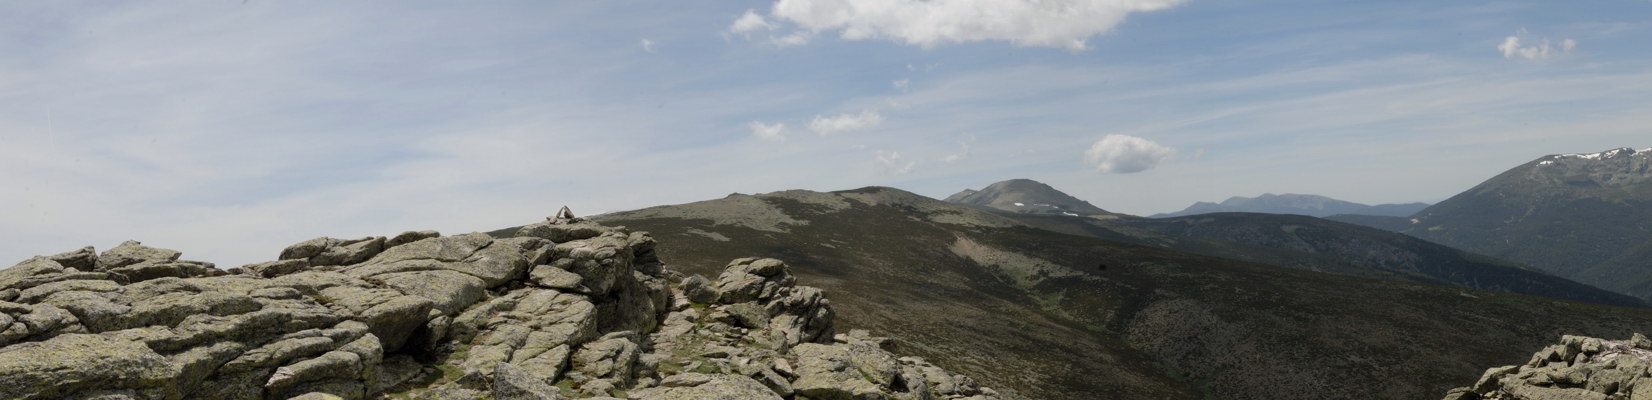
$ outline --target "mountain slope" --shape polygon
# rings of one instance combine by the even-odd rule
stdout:
[[[1198,202],[1184,210],[1170,213],[1154,214],[1150,218],[1163,218],[1221,212],[1244,212],[1305,215],[1319,217],[1340,214],[1351,214],[1406,217],[1428,206],[1424,203],[1386,204],[1372,206],[1363,204],[1333,199],[1326,196],[1297,194],[1273,194],[1269,193],[1254,198],[1232,197],[1220,203]]]
[[[1652,262],[1646,257],[1652,254],[1652,149],[1638,150],[1623,148],[1598,153],[1550,155],[1522,164],[1415,215],[1417,222],[1403,232],[1455,247],[1530,264],[1564,277],[1645,298],[1652,298]]]
[[[1652,310],[1603,306],[1515,294],[1329,274],[1203,256],[1033,228],[1002,215],[945,203],[885,187],[828,193],[795,191],[745,196],[598,216],[597,220],[652,232],[661,239],[657,251],[679,269],[710,275],[733,254],[776,257],[793,266],[795,274],[830,292],[844,328],[873,327],[889,332],[902,350],[977,377],[1012,398],[1183,398],[1266,399],[1427,398],[1474,376],[1474,366],[1523,362],[1519,349],[1538,346],[1563,333],[1623,336],[1625,332],[1652,327]]]
[[[1299,215],[1258,213],[1216,213],[1193,216],[1149,219],[1125,215],[1101,214],[1075,219],[1071,214],[1059,215],[1004,212],[1003,216],[1043,229],[1213,256],[1326,272],[1531,294],[1613,305],[1645,306],[1641,300],[1530,269],[1515,263],[1469,253],[1397,233]],[[1070,197],[1054,188],[1035,182],[1025,181],[1020,187],[1005,185],[1005,181],[988,187],[1000,198],[1022,192],[1005,191],[1023,189],[1043,197]],[[1314,204],[1337,201],[1318,196],[1289,195],[1266,197],[1272,199],[1299,198]],[[1408,226],[1411,220],[1396,217],[1341,215],[1345,218],[1369,220],[1402,219]]]
[[[1028,179],[1012,179],[994,183],[978,191],[967,189],[946,198],[945,202],[1027,214],[1088,215],[1107,214],[1108,212],[1085,201],[1078,199],[1042,183]]]
[[[1045,229],[1140,244],[1172,250],[1316,271],[1358,276],[1450,285],[1561,298],[1611,305],[1645,306],[1639,299],[1572,281],[1507,261],[1459,250],[1398,233],[1299,215],[1252,213],[1215,213],[1192,216],[1155,219],[1137,217],[1089,218],[1046,218],[1011,216],[1019,221]]]
[[[1399,232],[1404,230],[1410,228],[1413,223],[1411,218],[1403,217],[1352,214],[1339,214],[1323,217],[1324,219],[1345,223],[1359,225],[1394,232]]]
[[[896,338],[899,349],[976,378],[1012,398],[1041,399],[1076,398],[1140,398],[1193,399],[1199,396],[1185,385],[1162,374],[1153,361],[1116,340],[1102,340],[1069,319],[1043,311],[1031,297],[957,251],[960,231],[1015,227],[1016,222],[978,209],[952,205],[893,189],[828,193],[789,191],[754,196],[734,195],[722,199],[596,216],[592,219],[649,231],[661,239],[657,251],[677,269],[708,275],[715,273],[716,259],[739,254],[778,258],[790,264],[798,277],[826,290],[839,312],[837,329],[875,328]]]
[[[1224,213],[1151,220],[1138,220],[1136,226],[1169,234],[1251,244],[1331,257],[1337,262],[1384,272],[1416,281],[1448,284],[1473,288],[1521,293],[1615,305],[1644,306],[1639,300],[1551,275],[1506,261],[1463,251],[1397,233],[1305,216],[1249,213]]]

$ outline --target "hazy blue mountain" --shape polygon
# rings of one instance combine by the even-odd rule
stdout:
[[[1524,163],[1414,215],[1416,222],[1402,232],[1451,246],[1526,263],[1567,278],[1644,298],[1652,298],[1652,149],[1620,148],[1597,153],[1549,155]]]
[[[1183,210],[1170,213],[1154,214],[1150,218],[1161,218],[1222,212],[1246,212],[1280,214],[1294,214],[1321,217],[1339,214],[1351,214],[1406,217],[1429,206],[1425,203],[1383,204],[1374,206],[1334,199],[1325,196],[1301,194],[1273,194],[1269,193],[1254,198],[1240,197],[1232,197],[1220,203],[1198,202]]]

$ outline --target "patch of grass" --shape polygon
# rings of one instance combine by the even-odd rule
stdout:
[[[394,399],[411,399],[417,392],[421,392],[426,389],[437,387],[456,380],[463,376],[463,370],[449,362],[461,362],[468,357],[468,352],[473,345],[462,344],[457,346],[438,362],[430,366],[436,369],[437,373],[424,375],[417,379],[402,384],[397,387],[404,389],[398,391],[385,393],[386,397]]]
[[[692,373],[713,374],[718,374],[723,373],[716,363],[712,362],[708,359],[702,358],[697,358],[694,360],[702,362],[693,370],[687,371]]]
[[[563,395],[570,396],[576,396],[578,393],[577,386],[573,381],[573,380],[565,376],[553,384]]]

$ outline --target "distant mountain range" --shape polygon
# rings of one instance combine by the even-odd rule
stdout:
[[[1415,221],[1399,231],[1446,245],[1526,263],[1572,279],[1646,299],[1652,298],[1652,149],[1620,148],[1597,153],[1548,155],[1522,164],[1414,215]]]
[[[1244,212],[1282,214],[1294,214],[1321,217],[1344,214],[1407,217],[1429,206],[1425,203],[1414,203],[1369,205],[1339,200],[1317,195],[1299,194],[1273,194],[1269,193],[1254,198],[1240,197],[1232,197],[1220,203],[1198,202],[1183,210],[1170,213],[1154,214],[1150,218],[1162,218],[1223,212]]]
[[[1432,283],[1539,295],[1618,305],[1645,305],[1642,301],[1629,296],[1578,283],[1513,262],[1464,251],[1386,230],[1299,215],[1245,212],[1241,213],[1216,213],[1164,218],[1146,218],[1124,215],[1103,215],[1098,217],[1046,216],[1011,213],[1006,216],[1025,224],[1043,229],[1192,253],[1339,274]],[[1022,184],[1021,187],[1038,187],[1041,196],[1058,197],[1066,195],[1047,186]],[[1015,196],[1015,192],[1000,192],[1004,196]],[[1362,217],[1343,213],[1340,217]]]
[[[994,183],[980,190],[967,189],[946,198],[945,202],[1023,214],[1051,214],[1077,216],[1109,214],[1107,211],[1055,189],[1043,183],[1028,179],[1012,179]]]

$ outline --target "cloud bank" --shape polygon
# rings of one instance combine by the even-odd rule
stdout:
[[[1176,150],[1147,139],[1126,135],[1110,134],[1095,142],[1084,154],[1084,161],[1102,173],[1134,173],[1151,169],[1161,162],[1173,159],[1176,154]]]
[[[840,31],[841,38],[852,40],[884,39],[927,48],[949,42],[1006,41],[1023,46],[1063,48],[1074,51],[1085,50],[1087,38],[1111,31],[1131,13],[1160,10],[1179,5],[1184,0],[1049,0],[1043,1],[1001,0],[779,0],[773,4],[769,19],[750,10],[736,20],[728,30],[733,33],[747,33],[778,28],[776,21],[785,21],[806,32]]]

